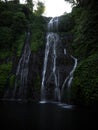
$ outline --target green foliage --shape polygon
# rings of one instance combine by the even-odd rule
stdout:
[[[74,40],[73,44],[72,45],[73,48],[75,53],[74,53],[76,57],[79,57],[81,59],[85,58],[92,54],[97,52],[98,50],[98,36],[97,38],[98,30],[98,26],[96,18],[98,17],[97,8],[96,4],[94,7],[95,8],[90,9],[89,6],[85,11],[84,8],[81,8],[75,7],[72,12],[72,15],[75,20],[75,26],[73,30]]]
[[[32,30],[31,41],[31,50],[35,52],[38,51],[42,46],[43,48],[43,46],[45,43],[45,34],[46,28],[45,30],[46,24],[46,22],[44,17],[40,16],[41,17],[35,16],[34,15],[34,19],[33,19],[31,27],[32,27],[31,30]]]
[[[59,32],[69,32],[74,26],[74,21],[71,15],[72,14],[65,14],[67,15],[60,16],[59,23]]]
[[[20,46],[23,46],[24,40],[23,42],[24,38],[23,40],[19,40],[22,39],[19,37],[23,37],[20,35],[24,35],[23,34],[26,30],[28,26],[28,19],[26,18],[30,18],[26,16],[25,12],[23,7],[25,7],[25,11],[26,9],[26,7],[22,5],[18,4],[14,4],[16,3],[9,1],[11,2],[3,3],[5,2],[0,2],[0,45],[1,53],[3,49],[3,51],[7,51],[7,52],[9,51],[13,53],[15,53],[15,48],[19,48],[21,48]],[[2,52],[0,58],[6,57],[5,55],[8,53],[4,54]],[[18,49],[18,53],[21,53],[19,51],[19,49]],[[20,41],[20,44],[19,42]],[[18,46],[19,44],[19,47]],[[18,54],[19,55],[21,54]]]
[[[11,48],[12,50],[12,45],[14,40],[13,31],[11,27],[11,26],[13,22],[13,12],[11,12],[9,6],[8,6],[9,4],[8,3],[0,2],[0,96],[2,95],[4,88],[6,84],[12,68],[12,64],[11,60],[9,60],[12,55]]]
[[[0,53],[0,58],[1,60],[5,59],[10,56],[10,52],[7,50],[1,50]]]
[[[9,63],[3,64],[0,65],[0,88],[4,87],[7,81],[9,75],[12,67],[12,63],[10,61]]]
[[[2,1],[0,1],[0,13],[5,10],[6,6],[4,2]]]
[[[72,96],[76,102],[82,104],[88,105],[92,104],[91,105],[98,102],[98,78],[97,74],[98,70],[98,53],[96,54],[94,54],[90,56],[86,59],[81,62],[80,63],[77,68],[74,75],[74,78],[72,86]]]
[[[32,35],[31,48],[31,50],[35,52],[38,51],[39,48],[43,46],[44,42],[43,43],[44,39],[44,32],[43,32],[39,29],[34,30],[35,33]]]
[[[32,12],[33,10],[33,1],[31,0],[27,0],[27,5],[26,5]]]
[[[0,49],[2,49],[6,47],[7,48],[9,48],[10,47],[13,40],[12,31],[10,28],[6,27],[0,27]]]
[[[35,14],[36,16],[40,16],[44,13],[45,9],[44,3],[39,1],[38,0],[37,6],[37,10],[35,10]]]
[[[1,25],[6,26],[10,26],[12,24],[13,20],[13,12],[6,10],[8,11],[4,10],[6,11],[2,11],[0,14],[0,25],[3,26]]]
[[[13,88],[15,83],[15,75],[11,75],[9,82],[10,88]]]
[[[29,21],[30,15],[28,14],[31,14],[30,10],[24,5],[18,4],[14,4],[16,3],[10,1],[6,3],[0,2],[0,26],[6,26],[13,30],[13,31],[15,35],[22,32],[27,29],[28,19]]]
[[[16,39],[14,47],[16,50],[17,57],[18,56],[22,55],[21,54],[22,49],[24,44],[25,38],[25,34],[22,34]]]
[[[71,45],[72,45],[73,51],[73,55],[78,58],[78,65],[75,72],[72,87],[72,91],[71,89],[72,95],[72,100],[76,103],[84,105],[87,105],[98,104],[98,78],[97,74],[98,70],[98,35],[97,37],[98,32],[98,28],[97,19],[98,15],[97,10],[98,0],[97,2],[95,1],[91,2],[92,0],[90,2],[87,6],[87,3],[81,3],[85,5],[83,6],[78,6],[74,7],[71,14],[74,20],[74,28],[72,29],[73,37],[73,41]]]
[[[7,86],[9,89],[14,87],[15,79],[15,69],[17,68],[16,66],[20,56],[21,55],[25,40],[27,30],[31,31],[31,47],[32,51],[36,52],[37,51],[44,45],[45,41],[46,22],[46,18],[41,16],[44,10],[44,4],[39,2],[38,5],[38,11],[36,15],[32,12],[32,7],[33,7],[30,2],[33,2],[30,0],[26,5],[22,5],[20,4],[16,1],[9,1],[5,3],[6,2],[0,2],[0,98],[6,88],[6,84],[10,86]],[[39,93],[40,89],[40,81],[39,77],[37,77],[35,83],[34,81],[36,88],[35,88]],[[17,87],[21,86],[20,85],[20,80],[17,80],[17,85],[18,83]]]
[[[9,10],[14,13],[19,11],[20,13],[22,10],[23,5],[19,4],[18,0],[14,0],[15,1],[7,1],[7,3],[4,3],[4,5],[7,11],[8,10]],[[15,2],[17,1],[17,3]]]
[[[24,13],[20,12],[17,12],[13,17],[13,23],[12,27],[16,33],[20,32],[18,33],[23,32],[25,31],[23,30],[26,30],[27,25],[27,21],[25,17]]]
[[[13,69],[12,67],[13,65],[12,64],[16,65],[14,64],[16,63],[12,63],[14,57],[15,57],[15,59],[19,56],[20,56],[24,42],[25,33],[28,26],[28,22],[29,16],[27,18],[26,13],[31,12],[26,10],[26,7],[17,3],[17,4],[13,2],[9,1],[11,2],[3,3],[5,2],[0,2],[0,98],[4,90],[6,83],[9,82],[10,87],[13,87],[14,81],[14,76],[12,76],[10,77],[12,69]],[[25,9],[26,11],[24,11],[24,7]]]

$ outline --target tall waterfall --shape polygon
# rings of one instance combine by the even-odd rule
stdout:
[[[49,33],[47,36],[47,42],[45,52],[44,66],[43,71],[42,85],[41,92],[42,92],[41,97],[42,95],[41,99],[44,100],[46,99],[46,93],[48,97],[49,96],[54,96],[51,98],[54,98],[60,100],[60,95],[59,97],[60,92],[58,82],[58,77],[56,73],[57,68],[56,65],[57,52],[56,48],[59,41],[59,37],[58,34],[54,33]],[[55,89],[51,91],[51,87],[50,90],[45,86],[47,86],[47,82],[51,79],[52,76],[53,78],[55,87],[52,89]],[[47,73],[49,58],[48,60],[49,55],[51,55],[52,61],[51,67],[50,70],[50,74],[48,78],[46,74]],[[52,95],[48,95],[51,94],[47,92],[50,91],[54,93]]]
[[[28,78],[29,64],[29,60],[31,52],[29,44],[30,34],[30,32],[27,32],[26,37],[26,39],[23,51],[20,59],[18,65],[16,72],[15,89],[14,87],[13,95],[12,99],[13,98],[16,99],[14,98],[21,99],[26,99],[27,93]]]
[[[77,59],[75,57],[71,56],[68,55],[67,52],[66,48],[63,47],[60,36],[56,33],[60,30],[58,30],[59,20],[56,16],[55,18],[51,19],[49,23],[48,24],[47,42],[46,44],[45,53],[45,54],[43,70],[42,78],[41,95],[41,101],[48,101],[46,100],[53,101],[61,101],[61,97],[64,90],[64,87],[70,87],[73,78],[73,74],[77,65]],[[69,66],[67,65],[66,64],[66,59],[68,59],[72,60],[73,64]]]

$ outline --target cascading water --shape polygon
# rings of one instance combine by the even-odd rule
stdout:
[[[73,74],[76,68],[77,64],[77,59],[75,57],[71,56],[71,57],[74,61],[74,65],[72,70],[69,74],[68,87],[68,89],[71,85],[72,80],[73,78]]]
[[[48,31],[53,32],[55,31],[58,32],[58,24],[59,22],[58,17],[54,17],[56,18],[52,18],[49,23],[48,26]]]
[[[57,53],[56,55],[57,50],[56,52],[56,47],[59,41],[59,37],[58,34],[54,33],[49,33],[47,36],[47,41],[45,53],[44,65],[43,74],[42,83],[41,94],[42,92],[41,96],[42,96],[41,98],[42,100],[46,100],[46,94],[48,97],[50,93],[47,92],[52,90],[49,90],[49,88],[46,88],[47,83],[51,77],[53,77],[53,81],[55,86],[56,87],[52,89],[55,89],[53,90],[52,91],[53,94],[49,96],[54,96],[51,98],[54,98],[60,100],[59,98],[61,97],[57,94],[61,93],[59,91],[58,81],[57,77],[58,79],[56,72],[56,68],[57,70],[56,65],[56,61]],[[48,67],[49,60],[48,59],[48,58],[50,55],[52,59],[51,63],[52,62],[51,66],[50,71],[49,77],[46,76],[47,71]]]
[[[74,61],[74,65],[73,68],[65,80],[62,86],[61,94],[62,93],[63,94],[64,89],[66,82],[68,87],[68,89],[71,85],[71,83],[73,78],[73,74],[76,68],[77,64],[77,59],[75,57],[71,56],[71,57]]]
[[[74,61],[74,65],[68,76],[66,78],[62,86],[61,91],[61,96],[63,96],[65,86],[67,86],[67,103],[70,103],[70,89],[73,78],[73,75],[75,70],[77,66],[77,59],[75,57],[71,56],[71,57]]]
[[[69,88],[71,85],[72,80],[73,78],[73,74],[77,65],[77,59],[73,57],[73,56],[68,56],[67,51],[66,48],[63,47],[60,37],[56,32],[58,32],[58,28],[59,20],[56,16],[56,18],[51,19],[49,23],[48,24],[48,31],[49,31],[47,35],[47,40],[45,52],[44,64],[42,78],[41,95],[41,101],[57,101],[61,101],[61,100],[65,86]],[[73,64],[69,66],[67,62],[67,66],[66,64],[66,59],[68,59],[68,57],[69,57],[70,61],[71,60],[75,62]]]
[[[26,99],[27,93],[27,89],[28,77],[29,65],[29,61],[31,52],[29,44],[30,34],[30,33],[29,31],[26,35],[26,39],[24,48],[20,59],[18,65],[16,72],[15,89],[14,87],[13,96],[12,98],[15,99]]]

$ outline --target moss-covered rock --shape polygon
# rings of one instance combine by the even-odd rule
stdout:
[[[2,64],[0,66],[0,98],[3,93],[4,88],[6,84],[11,71],[12,65],[12,63],[11,62],[4,64]]]
[[[12,75],[11,76],[9,80],[9,84],[10,88],[14,88],[15,82],[15,75],[14,74]]]
[[[72,98],[71,96],[73,102],[78,104],[80,105],[82,105],[80,104],[88,106],[86,105],[98,104],[98,75],[97,77],[98,70],[98,35],[97,37],[98,31],[98,27],[97,20],[98,14],[97,10],[98,6],[98,1],[94,1],[91,3],[89,3],[84,6],[79,5],[79,6],[74,7],[71,14],[74,20],[74,26],[71,32],[73,33],[73,41],[71,45],[73,50],[73,55],[78,58],[78,65],[74,74],[74,78],[72,83],[71,94]]]
[[[98,103],[98,75],[97,77],[98,69],[98,53],[95,54],[90,56],[86,59],[79,63],[78,67],[77,68],[74,75],[74,78],[72,86],[72,97],[75,101],[77,103],[81,104],[90,105]]]
[[[98,52],[98,36],[97,38],[98,30],[97,18],[98,16],[97,9],[97,5],[95,1],[94,3],[91,7],[91,5],[89,5],[86,7],[74,7],[72,12],[72,16],[74,20],[75,24],[75,25],[72,31],[73,33],[74,38],[73,41],[72,46],[74,51],[74,55],[81,60],[88,57],[88,56],[97,52]]]
[[[25,38],[25,33],[22,33],[15,41],[15,45],[13,45],[15,49],[14,52],[16,49],[16,55],[19,56],[21,55],[22,49],[24,44]]]
[[[33,16],[33,20],[31,20],[32,24],[31,25],[31,49],[33,52],[37,52],[40,48],[44,46],[45,42],[45,38],[47,26],[46,23],[47,18],[40,16],[41,17],[35,16]]]

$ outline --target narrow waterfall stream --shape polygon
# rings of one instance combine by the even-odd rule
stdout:
[[[49,23],[48,24],[48,29],[47,40],[45,52],[44,64],[42,78],[41,95],[41,101],[56,101],[60,102],[62,97],[63,93],[65,87],[70,88],[73,77],[73,74],[76,68],[77,64],[77,59],[74,57],[70,55],[69,57],[67,53],[67,52],[66,48],[63,47],[62,42],[60,38],[60,37],[57,32],[59,31],[58,27],[59,23],[59,19],[60,18],[56,17],[52,19],[51,19]],[[65,63],[68,56],[71,61],[73,61],[73,64],[69,66],[65,64],[62,63],[65,61]],[[69,68],[71,69],[68,69]]]
[[[29,42],[30,36],[30,32],[27,32],[26,37],[26,39],[23,51],[17,67],[16,74],[15,87],[13,93],[13,97],[11,98],[16,99],[21,99],[19,100],[23,99],[26,99],[27,93],[28,78],[29,64],[29,60],[31,52]]]

